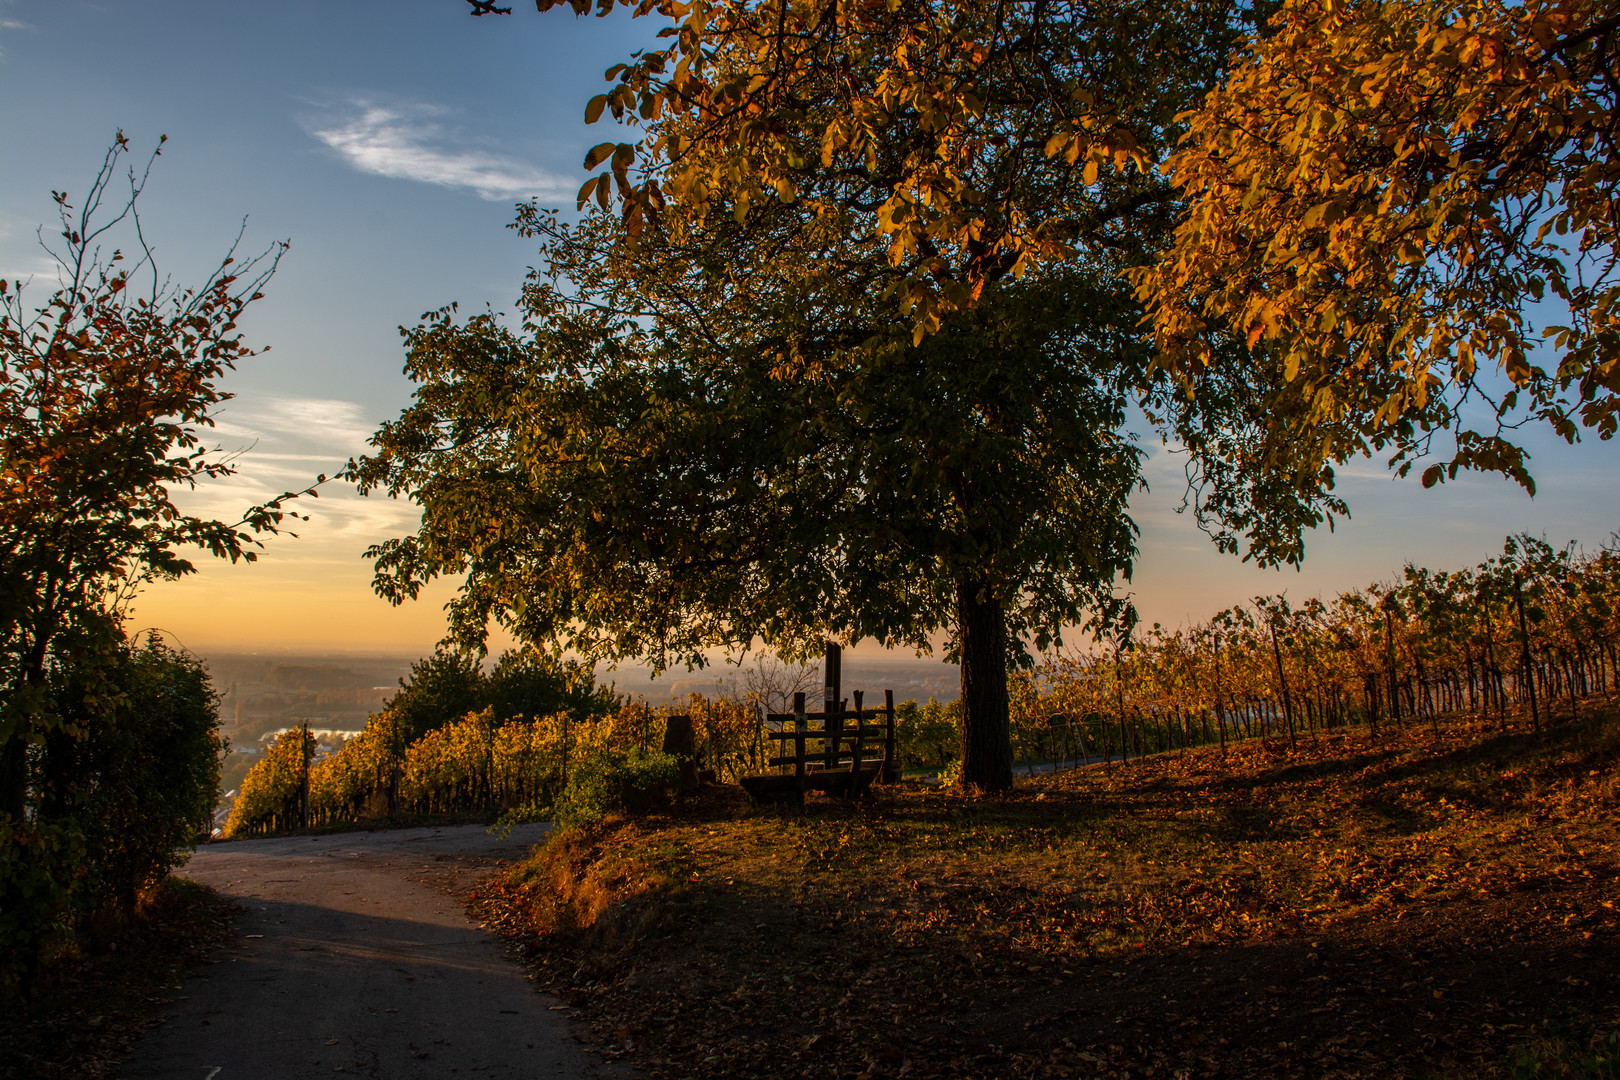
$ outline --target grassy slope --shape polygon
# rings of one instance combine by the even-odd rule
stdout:
[[[1415,729],[1370,745],[1363,733],[1303,741],[1295,754],[1276,743],[1174,755],[1023,784],[1008,798],[975,800],[915,787],[894,788],[857,807],[816,800],[802,813],[750,809],[740,795],[721,788],[671,813],[568,834],[474,901],[485,921],[521,939],[540,978],[585,1011],[610,1056],[623,1054],[655,1076],[1339,1076],[1618,1075],[1610,1034],[1620,1022],[1620,847],[1616,847],[1620,721],[1565,722],[1542,737],[1465,723]]]

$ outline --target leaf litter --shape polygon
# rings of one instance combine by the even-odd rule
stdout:
[[[1278,742],[1193,751],[1039,777],[1005,796],[974,799],[910,783],[894,786],[857,805],[813,797],[802,812],[753,808],[737,788],[710,788],[660,813],[562,833],[528,862],[482,882],[469,905],[479,921],[508,937],[539,985],[576,1007],[603,1051],[657,1077],[1307,1077],[1615,1075],[1605,1050],[1620,1029],[1616,807],[1620,722],[1610,715],[1563,724],[1539,736],[1463,720],[1370,743],[1362,732],[1322,736],[1291,754]]]
[[[146,1029],[161,1022],[186,970],[204,961],[235,933],[240,910],[235,903],[194,882],[170,876],[143,899],[134,921],[100,949],[87,948],[54,957],[26,996],[6,1002],[6,1017],[0,1025],[0,1080],[97,1080],[119,1076],[125,1059]]]

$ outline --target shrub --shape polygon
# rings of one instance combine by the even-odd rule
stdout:
[[[931,698],[924,704],[909,699],[896,705],[896,751],[903,768],[947,768],[956,762],[959,772],[961,705],[958,700],[943,704]]]
[[[65,943],[90,926],[99,933],[117,929],[133,916],[139,896],[181,862],[209,821],[217,792],[221,743],[217,728],[217,700],[200,661],[168,648],[154,636],[138,647],[111,636],[86,645],[69,664],[53,669],[47,695],[59,725],[29,757],[33,816],[22,821],[0,814],[0,987],[15,988],[53,943]]]
[[[55,942],[66,940],[72,932],[70,897],[84,866],[84,839],[76,824],[48,825],[15,821],[0,815],[0,995],[14,992],[36,965],[42,953]]]
[[[85,787],[79,815],[86,840],[96,906],[113,905],[122,919],[133,915],[138,896],[185,859],[199,834],[206,834],[217,795],[223,741],[218,731],[217,699],[201,662],[168,648],[155,637],[120,658],[116,683],[122,689],[110,721],[91,725],[81,745],[93,780]]]
[[[559,828],[568,828],[599,820],[612,810],[645,810],[645,801],[675,785],[680,777],[675,757],[662,752],[635,748],[626,750],[608,746],[580,762],[578,767],[571,771],[568,785],[554,810],[553,819]]]

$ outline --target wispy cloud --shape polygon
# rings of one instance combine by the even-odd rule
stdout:
[[[264,426],[276,432],[352,451],[359,451],[376,428],[360,405],[346,400],[303,398],[272,398],[263,403],[259,417]]]
[[[11,17],[0,16],[0,32],[30,31],[34,29],[33,24]],[[0,45],[0,56],[5,56],[5,51],[3,45]]]
[[[213,432],[224,439],[256,443],[258,449],[279,457],[328,454],[345,457],[365,450],[365,443],[376,427],[360,404],[338,399],[253,396],[239,398],[218,416]]]
[[[13,252],[8,248],[6,255],[7,262],[0,263],[0,278],[32,285],[36,289],[44,296],[48,296],[58,285],[59,264],[44,254],[23,257],[10,262]]]
[[[187,512],[228,521],[236,521],[245,507],[312,484],[318,473],[335,473],[349,457],[366,451],[365,441],[376,428],[363,405],[338,399],[243,395],[220,417],[210,439],[228,454],[234,452],[235,475],[175,495]],[[413,529],[421,511],[409,502],[380,496],[361,498],[350,484],[335,480],[322,488],[318,499],[301,499],[287,507],[294,513],[312,515],[311,523],[290,523],[290,528],[305,539],[300,551],[328,550],[321,545],[334,544],[335,557],[349,562],[363,546]]]
[[[534,197],[557,199],[573,194],[570,181],[530,163],[479,147],[448,121],[451,111],[441,106],[421,103],[383,103],[365,98],[351,98],[322,118],[306,122],[307,131],[360,172],[470,190],[486,200],[499,201]]]

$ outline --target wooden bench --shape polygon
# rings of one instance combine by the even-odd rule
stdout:
[[[741,778],[740,783],[756,802],[802,803],[805,790],[836,792],[847,798],[858,797],[874,783],[895,781],[899,774],[895,743],[895,711],[892,691],[886,691],[883,708],[865,709],[862,692],[856,691],[854,710],[840,706],[818,712],[806,712],[804,693],[795,693],[793,713],[766,715],[765,720],[779,729],[765,732],[763,737],[783,744],[784,753],[766,759],[766,765],[783,771]]]

